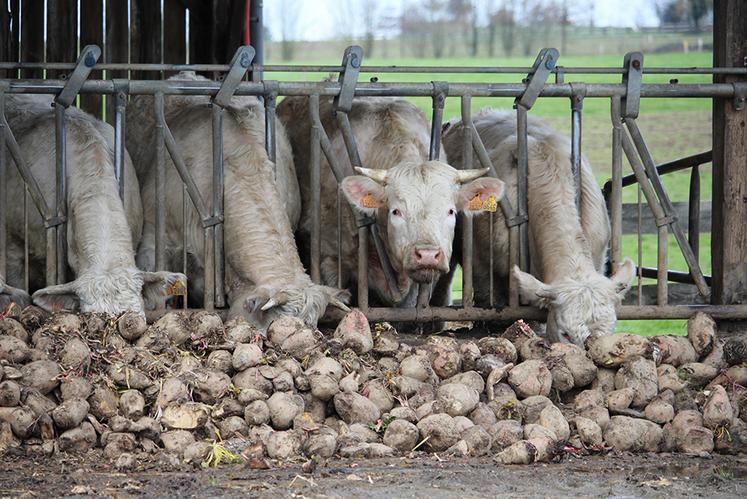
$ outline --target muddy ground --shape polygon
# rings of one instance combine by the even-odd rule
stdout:
[[[719,456],[704,458],[667,454],[634,455],[624,454],[587,457],[566,457],[562,462],[527,466],[496,466],[489,458],[440,460],[437,456],[372,460],[335,460],[321,465],[311,474],[303,474],[300,464],[265,470],[253,470],[244,465],[227,465],[216,469],[200,470],[184,467],[171,471],[161,462],[146,463],[127,473],[117,472],[93,456],[86,458],[43,458],[35,462],[26,457],[3,457],[0,473],[0,497],[48,497],[90,495],[110,497],[244,497],[251,496],[274,497],[449,497],[687,497],[730,498],[747,497],[747,456]]]

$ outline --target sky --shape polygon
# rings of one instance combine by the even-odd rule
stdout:
[[[362,26],[362,22],[348,19],[344,12],[346,4],[359,4],[359,0],[264,0],[265,24],[270,28],[272,40],[279,40],[281,35],[283,11],[290,8],[297,12],[296,40],[321,40],[339,37],[349,30],[355,31],[355,26]],[[656,26],[658,22],[654,9],[652,0],[570,0],[571,10],[576,9],[575,18],[587,24],[589,17],[593,17],[595,27],[631,27]],[[377,0],[380,10],[388,9],[395,16],[401,12],[408,0]],[[482,13],[488,0],[478,0],[478,9]],[[500,0],[492,0],[493,5],[500,5]],[[349,23],[342,29],[341,25],[347,21]]]

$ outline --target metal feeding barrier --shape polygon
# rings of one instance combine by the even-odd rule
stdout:
[[[529,250],[527,116],[538,98],[565,98],[570,100],[572,174],[580,194],[583,102],[590,97],[610,100],[612,139],[612,177],[604,188],[611,220],[610,271],[614,272],[621,263],[621,250],[626,221],[622,200],[622,187],[637,184],[645,199],[657,234],[657,268],[640,267],[643,208],[639,195],[636,232],[639,240],[638,303],[617,308],[620,319],[686,318],[700,309],[720,319],[747,318],[747,305],[709,305],[688,303],[670,304],[670,282],[694,285],[702,300],[709,296],[709,277],[704,275],[698,263],[700,223],[700,165],[711,160],[710,152],[657,166],[637,122],[641,98],[732,98],[738,107],[745,83],[670,84],[643,84],[642,74],[694,74],[747,76],[747,68],[644,68],[642,53],[628,53],[621,68],[574,68],[557,66],[558,50],[542,49],[531,67],[431,67],[362,66],[363,54],[361,47],[347,48],[340,66],[253,65],[254,50],[248,46],[240,47],[229,65],[97,64],[100,48],[89,45],[82,50],[77,63],[0,63],[0,70],[38,69],[72,71],[66,80],[0,79],[0,142],[0,273],[6,274],[7,150],[24,182],[29,196],[44,220],[47,233],[46,285],[66,282],[66,254],[67,162],[65,147],[65,112],[79,94],[105,95],[114,101],[115,167],[122,197],[124,183],[125,111],[130,95],[153,95],[156,124],[155,250],[157,270],[165,270],[165,211],[166,153],[170,157],[204,229],[204,309],[225,308],[225,267],[223,245],[223,111],[235,94],[261,97],[265,110],[265,142],[269,159],[275,161],[275,106],[279,96],[307,96],[310,110],[311,213],[310,273],[313,281],[321,282],[321,160],[324,155],[338,182],[362,165],[349,115],[354,99],[378,96],[403,97],[429,97],[433,101],[429,159],[439,158],[444,102],[449,98],[459,98],[464,129],[464,168],[470,168],[475,161],[495,177],[497,172],[471,118],[472,97],[514,97],[518,140],[517,163],[518,184],[516,199],[503,198],[499,204],[509,232],[509,261],[527,272],[530,267]],[[427,289],[420,290],[416,308],[373,307],[369,305],[368,274],[369,237],[391,291],[397,290],[396,277],[373,219],[358,215],[357,305],[372,320],[406,321],[543,319],[545,312],[521,304],[516,283],[510,277],[507,307],[476,308],[473,298],[473,230],[471,217],[462,217],[462,244],[463,298],[460,306],[430,307]],[[5,95],[21,93],[55,95],[57,180],[54,199],[45,199],[5,118]],[[182,157],[164,114],[165,95],[211,96],[213,169],[211,193],[200,193]],[[457,83],[441,81],[426,83],[359,83],[359,73],[524,74],[520,83]],[[222,81],[87,79],[92,70],[173,71],[186,70],[224,73]],[[660,176],[687,168],[691,168],[687,237],[682,224],[681,207],[670,200]],[[319,115],[320,98],[331,98],[349,161],[336,157]],[[273,72],[339,73],[338,81],[246,81],[246,73],[266,75]],[[688,266],[688,273],[668,271],[668,234],[672,232]],[[621,74],[621,83],[564,83],[566,74]],[[643,304],[643,278],[656,278],[656,296],[653,304]],[[495,256],[490,237],[490,304],[495,305],[493,271]],[[341,261],[341,210],[349,209],[338,199],[338,269]],[[27,247],[24,258],[26,288],[28,292],[29,258]],[[634,174],[623,177],[623,153]],[[547,83],[552,74],[556,82]]]

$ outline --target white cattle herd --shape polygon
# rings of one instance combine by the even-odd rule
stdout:
[[[477,113],[473,122],[501,179],[485,177],[487,169],[463,169],[461,122],[449,122],[443,137],[442,161],[428,161],[430,126],[424,114],[410,102],[396,98],[356,98],[349,115],[363,167],[339,185],[352,210],[343,208],[338,262],[338,182],[322,154],[321,183],[321,284],[314,284],[304,268],[310,246],[312,220],[309,105],[307,97],[286,98],[278,104],[276,124],[276,159],[274,168],[264,148],[264,109],[255,97],[235,97],[224,114],[224,223],[225,279],[230,316],[242,316],[262,328],[281,315],[294,315],[315,326],[329,305],[344,309],[357,285],[357,225],[354,211],[374,217],[399,289],[391,291],[373,245],[369,251],[368,285],[373,303],[385,306],[414,307],[419,286],[431,286],[431,305],[449,305],[452,274],[461,257],[456,213],[475,215],[474,289],[476,306],[489,306],[490,259],[490,217],[480,215],[506,195],[515,200],[517,143],[515,114],[488,109]],[[24,242],[23,182],[15,167],[8,167],[7,276],[0,275],[0,306],[36,304],[48,310],[64,309],[117,314],[130,309],[140,313],[163,304],[173,283],[187,278],[178,272],[155,271],[155,122],[152,97],[133,97],[127,112],[124,206],[120,199],[114,169],[114,134],[111,126],[73,107],[67,110],[68,209],[68,266],[75,278],[69,283],[44,287],[46,244],[43,219],[36,210],[28,210],[29,238]],[[581,344],[591,335],[615,332],[615,309],[633,277],[634,265],[627,259],[610,279],[603,275],[611,229],[604,200],[588,163],[583,160],[580,214],[575,202],[576,188],[571,172],[570,141],[540,121],[530,119],[528,129],[529,188],[528,193],[531,275],[509,267],[508,228],[499,209],[492,218],[497,304],[505,304],[509,271],[513,272],[524,301],[548,309],[547,334],[551,340]],[[9,96],[6,105],[7,120],[44,195],[51,199],[55,190],[55,117],[49,96]],[[210,199],[212,176],[212,115],[205,96],[166,96],[164,113],[185,163],[204,199]],[[204,240],[201,220],[189,202],[185,218],[182,185],[167,154],[167,188],[163,196],[166,218],[166,264],[171,269],[183,268],[182,241],[186,241],[190,304],[199,307],[203,291]],[[338,162],[349,168],[350,162],[330,99],[321,99],[320,116]],[[28,247],[31,298],[23,291],[25,243]],[[202,79],[191,73],[180,73],[174,79]]]

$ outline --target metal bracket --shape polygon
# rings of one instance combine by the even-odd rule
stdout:
[[[272,80],[264,80],[263,83],[263,93],[266,99],[268,99],[272,102],[269,104],[265,104],[271,107],[275,107],[279,91],[279,82]]]
[[[224,222],[224,218],[221,216],[211,216],[202,220],[201,223],[203,228],[213,227],[217,225],[221,224]]]
[[[540,94],[548,78],[555,66],[559,57],[559,53],[557,49],[553,48],[543,48],[539,53],[533,64],[531,71],[527,76],[527,86],[522,95],[515,100],[514,107],[521,106],[528,110],[531,108]]]
[[[115,107],[126,107],[127,97],[129,93],[129,80],[125,79],[114,79],[113,82],[114,87]]]
[[[66,108],[72,104],[96,63],[101,55],[101,49],[96,45],[87,45],[82,50],[76,62],[76,66],[67,81],[63,89],[55,99],[55,103]]]
[[[582,83],[569,83],[571,90],[571,107],[572,111],[581,111],[583,108],[583,101],[586,96],[587,92],[587,88],[586,84]]]
[[[231,100],[237,88],[250,68],[255,55],[255,49],[251,46],[241,46],[236,51],[231,61],[229,70],[226,74],[219,90],[212,100],[213,103],[225,108],[230,105]]]
[[[506,219],[506,226],[509,228],[521,225],[528,222],[528,215],[516,215],[508,219]]]
[[[637,118],[639,113],[643,63],[644,57],[641,52],[628,52],[624,58],[624,71],[622,79],[622,83],[626,86],[626,94],[621,98],[622,110],[622,116],[625,118]]]
[[[50,228],[60,226],[67,222],[67,217],[65,216],[53,216],[46,219],[45,220],[45,228]]]
[[[655,220],[655,223],[657,227],[661,227],[666,225],[670,225],[678,220],[677,216],[673,214],[670,214]]]
[[[734,89],[734,95],[732,103],[733,109],[736,111],[741,111],[745,109],[745,103],[747,100],[747,82],[733,82],[732,85]]]
[[[355,90],[355,86],[357,82],[363,57],[363,49],[359,46],[351,46],[346,48],[343,57],[342,63],[343,69],[339,76],[338,81],[341,85],[340,92],[334,99],[333,110],[348,113],[352,108],[353,101]]]
[[[433,108],[444,109],[445,99],[449,91],[449,86],[448,82],[444,81],[432,81],[431,83],[433,87]]]

